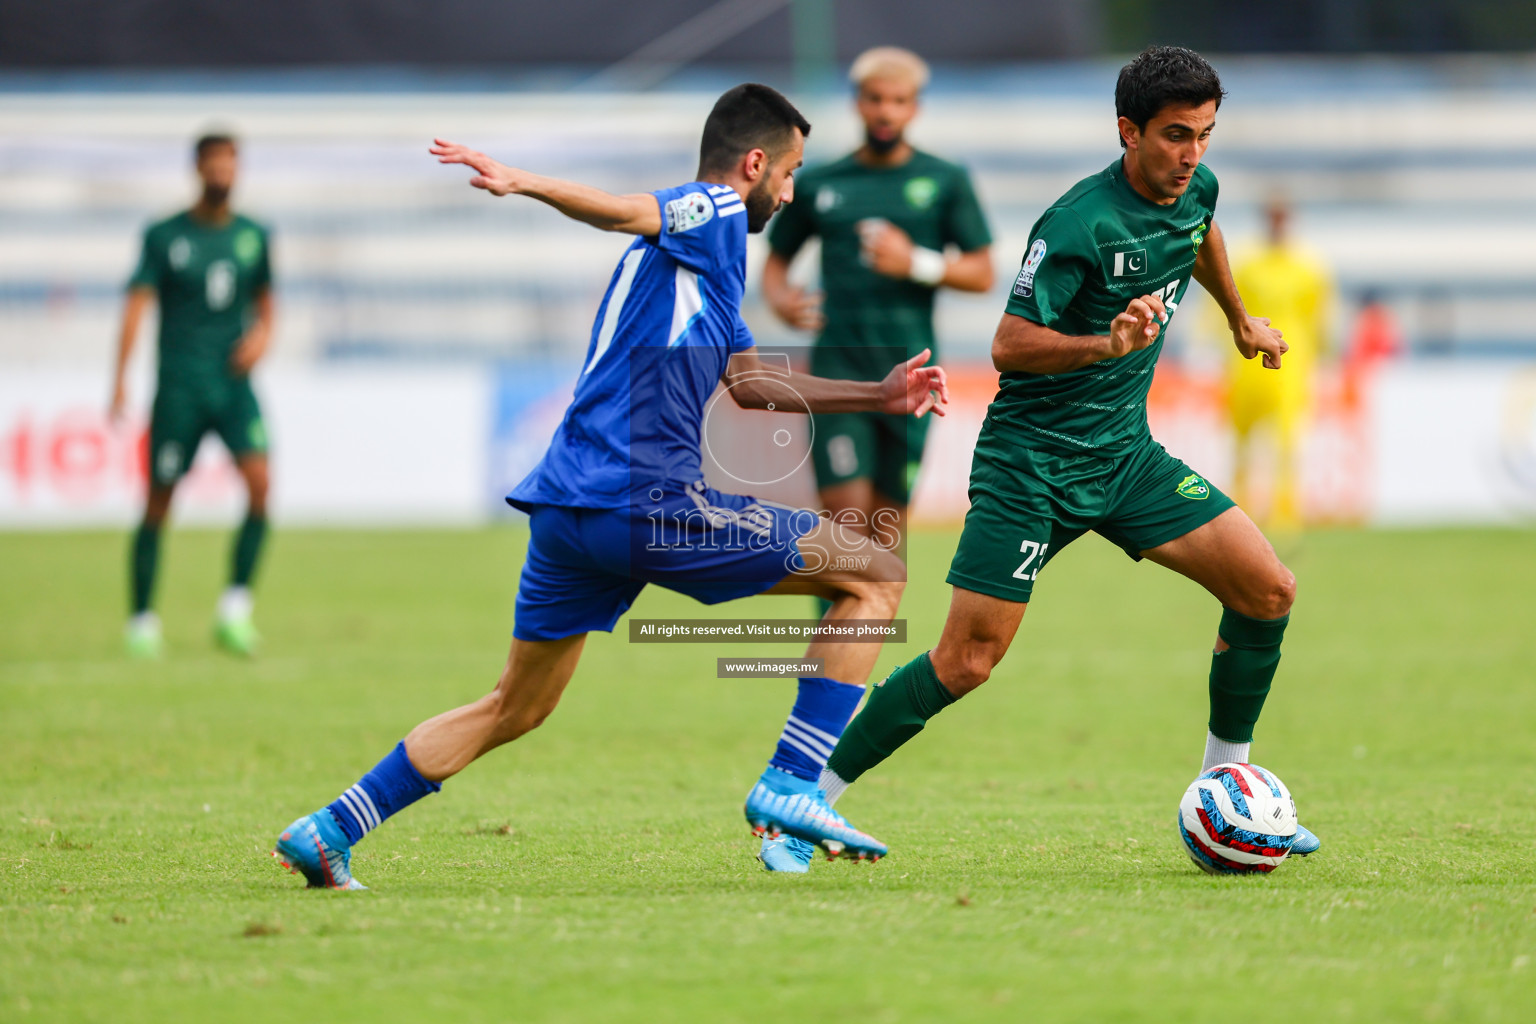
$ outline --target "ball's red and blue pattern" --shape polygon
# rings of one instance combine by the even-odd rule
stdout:
[[[1187,788],[1179,807],[1179,832],[1188,853],[1197,865],[1211,874],[1270,872],[1289,854],[1295,838],[1297,819],[1294,801],[1284,783],[1271,772],[1252,764],[1225,763],[1204,772]]]

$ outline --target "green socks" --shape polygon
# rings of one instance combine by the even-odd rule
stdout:
[[[131,610],[137,616],[149,610],[157,569],[160,535],[160,527],[146,523],[141,524],[133,536],[130,560]]]
[[[957,699],[939,681],[926,651],[913,661],[897,669],[883,682],[871,688],[864,708],[850,723],[828,760],[827,768],[845,782],[851,783],[880,762],[923,729],[927,721]]]
[[[148,611],[157,573],[161,528],[143,522],[134,534],[131,545],[130,572],[132,613],[136,615]],[[248,515],[237,533],[232,552],[231,586],[248,587],[256,569],[267,526],[266,517]]]
[[[865,706],[849,725],[827,761],[827,771],[849,784],[886,758],[925,727],[927,721],[957,699],[939,681],[927,652],[891,673],[884,682],[870,688]],[[1229,648],[1213,655],[1209,684],[1211,734],[1237,744],[1250,742],[1280,659],[1280,646],[1290,616],[1269,620],[1254,619],[1225,608],[1218,632]]]
[[[1228,650],[1213,654],[1209,683],[1210,716],[1209,731],[1223,740],[1242,743],[1250,741],[1280,659],[1280,646],[1290,616],[1269,620],[1253,619],[1224,607],[1218,634],[1229,646]]]
[[[264,516],[256,516],[248,514],[237,534],[233,550],[231,580],[231,586],[248,587],[255,572],[268,522]]]

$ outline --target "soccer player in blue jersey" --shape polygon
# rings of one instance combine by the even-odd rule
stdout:
[[[511,655],[492,693],[420,724],[363,778],[329,805],[294,822],[281,835],[273,854],[317,887],[362,888],[350,874],[350,849],[367,833],[487,752],[536,728],[553,711],[577,666],[588,631],[610,631],[648,582],[712,603],[765,592],[821,596],[833,602],[826,619],[891,620],[899,604],[905,571],[894,553],[806,511],[718,491],[702,482],[700,436],[706,403],[722,381],[742,407],[807,412],[941,413],[948,394],[942,369],[926,366],[927,351],[899,364],[881,381],[840,381],[767,369],[740,315],[747,234],[761,231],[780,204],[790,202],[809,124],[784,97],[764,85],[746,84],[724,93],[705,122],[697,180],[655,192],[620,196],[507,166],[444,139],[430,149],[442,162],[469,165],[476,173],[469,184],[498,196],[525,194],[591,226],[638,236],[616,268],[598,315],[573,400],[541,463],[506,499],[530,515],[530,541],[518,591]],[[826,758],[859,701],[880,646],[816,640],[805,657],[823,660],[825,677],[801,678],[797,699],[769,766],[747,797],[746,817],[767,843],[761,855],[770,870],[805,871],[813,844],[861,858],[884,855],[885,845],[848,825],[825,801],[816,784]]]

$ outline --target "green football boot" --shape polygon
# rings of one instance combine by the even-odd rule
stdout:
[[[160,622],[153,613],[143,613],[130,619],[124,633],[125,650],[129,657],[136,660],[152,660],[160,658],[163,653],[163,640]]]
[[[229,653],[240,657],[251,658],[256,655],[261,639],[250,617],[230,617],[217,620],[214,631],[217,644]]]

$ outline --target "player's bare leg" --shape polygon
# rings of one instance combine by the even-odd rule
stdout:
[[[871,534],[881,544],[892,549],[904,562],[907,550],[908,507],[876,488],[873,492],[873,503],[871,515]]]
[[[818,490],[818,498],[830,521],[869,534],[868,525],[875,501],[872,481],[867,477],[860,477],[826,487]]]
[[[149,488],[143,518],[133,537],[130,562],[131,615],[125,631],[125,645],[131,658],[154,658],[162,654],[163,642],[160,622],[150,606],[157,570],[161,534],[171,506],[175,487],[174,483],[162,484],[152,482]]]
[[[555,709],[576,668],[587,636],[582,633],[552,641],[513,640],[507,663],[493,691],[474,702],[426,720],[409,733],[404,742],[409,759],[425,779],[439,783],[457,773],[485,753],[522,736],[542,724]]]
[[[519,737],[541,724],[555,708],[578,663],[586,633],[551,641],[530,642],[514,639],[506,665],[492,693],[474,702],[421,723],[363,778],[329,805],[299,819],[283,831],[272,854],[291,870],[304,875],[312,887],[350,889],[364,888],[350,876],[351,847],[385,819],[441,787],[441,783],[490,750]]]
[[[986,682],[1009,649],[1027,608],[1027,603],[1009,601],[957,587],[952,592],[951,605],[939,642],[928,654],[934,670],[945,689],[957,700]]]
[[[1294,575],[1282,564],[1268,540],[1241,508],[1233,507],[1182,537],[1141,553],[1144,558],[1183,574],[1208,589],[1225,606],[1254,619],[1275,619],[1288,615],[1295,595],[1296,583]]]
[[[215,638],[220,645],[232,653],[248,657],[254,655],[260,639],[253,623],[254,603],[250,588],[267,530],[267,504],[269,488],[269,463],[265,452],[245,453],[236,459],[236,468],[245,484],[248,497],[247,512],[232,545],[229,584],[219,600],[215,623]]]
[[[1249,762],[1253,729],[1267,697],[1280,657],[1280,646],[1296,592],[1295,576],[1284,566],[1261,531],[1241,509],[1234,507],[1180,538],[1142,553],[1146,558],[1174,570],[1201,584],[1221,602],[1224,610],[1215,643],[1209,682],[1211,713],[1202,770],[1224,762]],[[1303,856],[1316,851],[1321,844],[1310,831],[1299,827],[1291,852]]]
[[[236,462],[236,468],[246,487],[248,499],[248,514],[262,516],[266,516],[270,477],[269,460],[265,453],[252,453],[240,457]]]
[[[818,499],[828,521],[866,536],[870,534],[871,515],[874,503],[874,492],[872,483],[868,477],[859,477],[818,490]],[[830,606],[830,599],[817,595],[815,604],[818,615],[825,615]]]
[[[822,622],[844,619],[863,619],[887,622],[895,617],[905,586],[905,566],[897,556],[860,531],[833,521],[824,520],[799,540],[800,549],[808,564],[806,571],[790,575],[767,592],[775,594],[811,594],[830,603]],[[846,643],[818,640],[807,647],[806,659],[822,659],[827,676],[852,685],[864,685],[881,651],[880,643]]]

